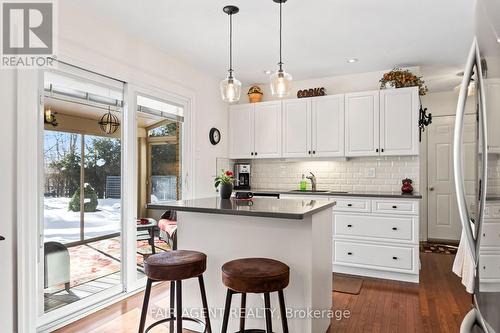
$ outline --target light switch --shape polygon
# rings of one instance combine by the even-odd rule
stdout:
[[[375,178],[376,176],[375,168],[367,168],[366,171],[366,177],[369,178]]]

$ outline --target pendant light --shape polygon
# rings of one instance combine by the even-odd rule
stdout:
[[[115,133],[119,127],[120,126],[119,121],[117,117],[111,113],[110,107],[108,107],[108,113],[107,113],[103,115],[98,123],[100,127],[103,132],[109,135]]]
[[[223,100],[230,103],[239,101],[241,92],[241,82],[233,76],[232,59],[232,16],[240,11],[238,7],[229,5],[223,8],[224,13],[229,14],[229,28],[230,32],[229,37],[229,73],[226,79],[222,80],[220,84],[221,95]]]
[[[278,69],[275,73],[270,76],[270,83],[272,95],[278,97],[284,97],[289,95],[291,88],[292,75],[283,71],[282,52],[282,6],[287,0],[272,0],[276,3],[279,3],[280,8],[279,13],[279,35],[280,33],[279,42],[279,58]]]

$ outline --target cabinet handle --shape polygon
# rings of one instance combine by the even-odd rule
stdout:
[[[308,154],[311,154],[311,151],[309,149]]]
[[[351,255],[352,255],[352,252],[349,252],[346,254]]]
[[[381,152],[384,152],[384,149],[382,147]]]
[[[348,224],[347,227],[350,228],[353,226],[350,224]]]
[[[313,150],[313,154],[316,154],[316,152],[317,151]]]
[[[0,241],[2,241],[6,239],[2,236],[0,236]]]
[[[395,205],[393,205],[392,208],[395,209],[398,207]]]
[[[376,152],[379,152],[379,149],[377,147]]]
[[[350,203],[347,204],[348,207],[352,207],[352,204]]]
[[[398,260],[398,257],[394,256],[391,258],[394,260]]]
[[[255,155],[254,154],[254,152],[251,152],[251,156]]]
[[[392,227],[392,230],[397,231],[399,229],[396,227]]]
[[[257,156],[257,152],[253,153],[256,155],[254,156]]]

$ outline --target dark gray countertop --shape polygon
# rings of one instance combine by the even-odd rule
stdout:
[[[292,195],[312,195],[317,196],[340,197],[359,197],[382,198],[398,198],[417,199],[421,199],[422,197],[421,193],[414,192],[411,194],[403,194],[400,192],[366,191],[340,192],[335,191],[319,192],[305,192],[290,190],[283,190],[261,189],[253,189],[249,190],[234,190],[237,192],[247,192],[249,191],[253,193],[274,193]]]
[[[172,210],[193,212],[217,214],[238,215],[275,218],[292,219],[302,219],[307,216],[332,207],[336,202],[324,200],[310,200],[296,199],[284,200],[273,198],[254,198],[250,201],[246,200],[227,199],[223,200],[217,197],[166,202],[150,204],[146,205],[148,209],[153,209]]]

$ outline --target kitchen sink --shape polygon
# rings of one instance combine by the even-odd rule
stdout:
[[[292,190],[289,192],[298,193],[325,193],[334,194],[349,193],[345,191],[339,191],[321,190],[304,190],[306,191],[298,190]]]

